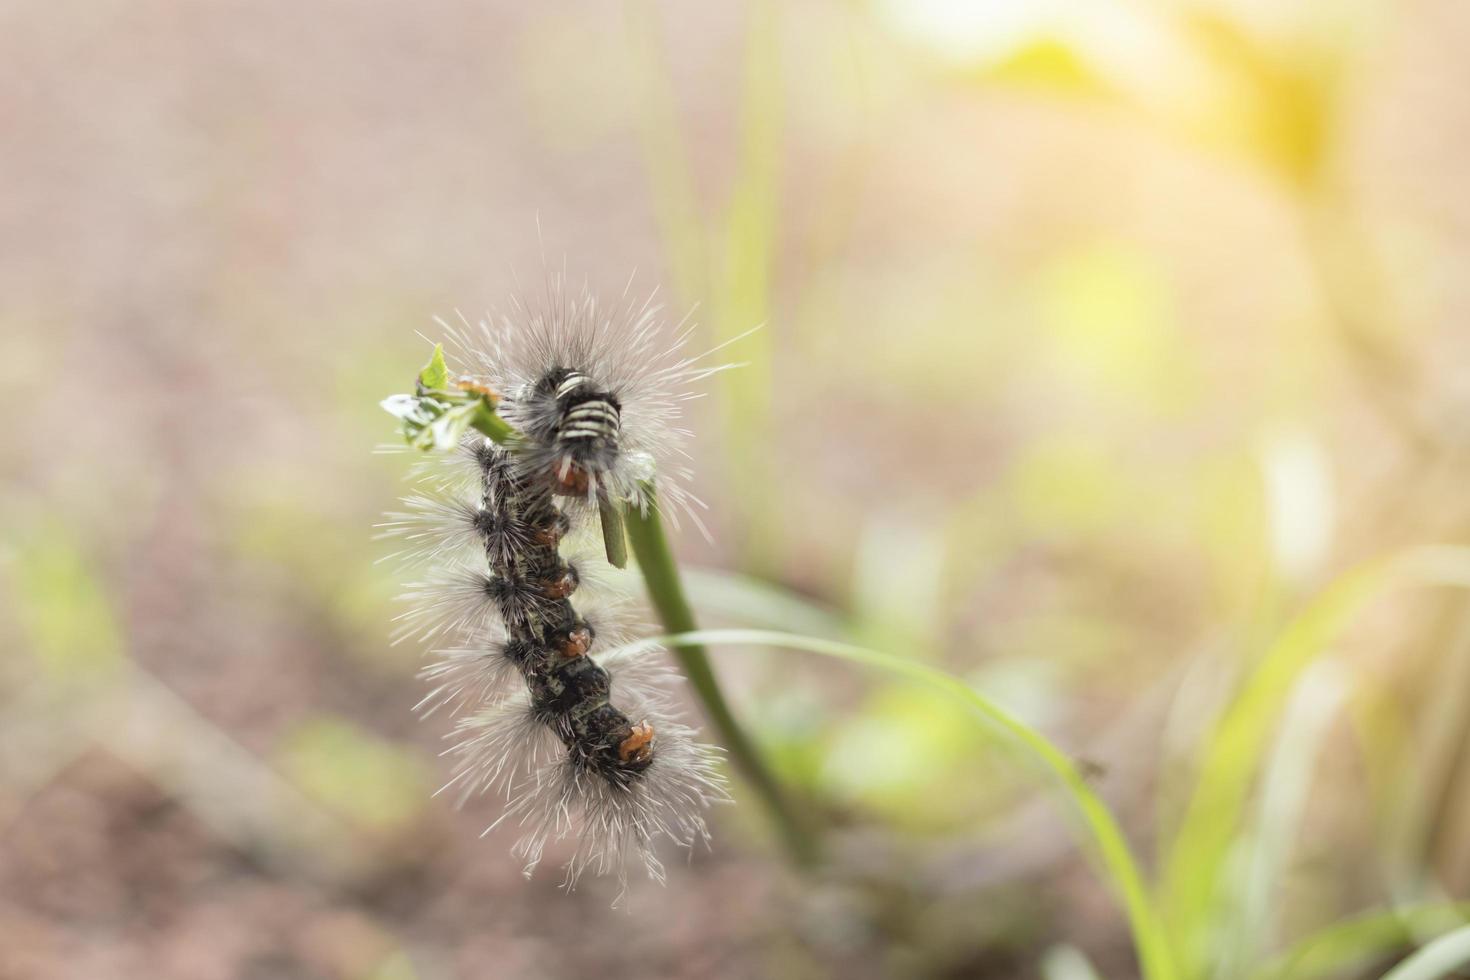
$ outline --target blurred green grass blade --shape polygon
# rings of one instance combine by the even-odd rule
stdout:
[[[1352,968],[1362,969],[1370,962],[1411,944],[1416,934],[1429,930],[1445,930],[1470,916],[1470,903],[1451,904],[1437,903],[1400,909],[1375,911],[1338,922],[1301,940],[1250,976],[1255,980],[1313,980],[1318,977],[1336,976]]]
[[[942,670],[874,650],[835,641],[780,632],[757,630],[700,630],[638,643],[631,645],[706,646],[743,645],[773,647],[810,652],[874,668],[896,677],[913,680],[950,695],[968,706],[978,717],[1005,733],[1026,750],[1059,782],[1064,795],[1076,808],[1094,847],[1105,877],[1123,902],[1144,977],[1150,980],[1170,980],[1178,976],[1162,922],[1153,905],[1143,877],[1116,819],[1090,786],[1068,755],[1051,741],[958,678]]]
[[[688,160],[679,126],[677,104],[658,35],[657,17],[647,0],[631,0],[625,6],[632,63],[640,76],[638,82],[641,134],[650,190],[670,269],[681,303],[693,303],[706,294],[708,278],[707,248]]]
[[[1293,843],[1297,839],[1318,756],[1328,729],[1345,699],[1350,683],[1331,663],[1319,663],[1306,671],[1296,686],[1266,772],[1254,834],[1237,841],[1249,849],[1240,899],[1237,903],[1233,938],[1220,953],[1216,975],[1226,977],[1239,976],[1271,938],[1276,887],[1287,865]]]
[[[727,456],[726,473],[743,513],[741,541],[748,566],[765,571],[778,567],[779,512],[768,489],[774,484],[770,460],[773,329],[750,330],[769,323],[775,255],[783,96],[776,5],[766,0],[749,8],[740,111],[740,157],[723,220],[723,247],[712,312],[718,344],[748,334],[739,345],[740,370],[719,374]]]
[[[1368,561],[1340,577],[1287,626],[1264,656],[1204,745],[1194,790],[1179,829],[1168,849],[1163,868],[1161,908],[1166,909],[1175,946],[1186,965],[1211,963],[1210,932],[1217,923],[1216,903],[1231,842],[1237,833],[1254,777],[1289,693],[1301,673],[1334,642],[1346,625],[1368,602],[1396,586],[1418,583],[1470,587],[1470,549],[1443,546],[1422,548],[1390,558]]]
[[[1403,737],[1396,747],[1400,753],[1391,761],[1398,784],[1388,796],[1382,849],[1386,873],[1393,896],[1400,903],[1442,899],[1430,856],[1436,825],[1452,823],[1440,813],[1447,794],[1453,795],[1456,769],[1470,716],[1470,615],[1458,610],[1458,619],[1442,642],[1445,649],[1434,659],[1434,680],[1426,696],[1427,704],[1416,707],[1414,728],[1402,725]]]
[[[782,110],[781,71],[775,11],[771,2],[762,2],[752,6],[746,47],[740,121],[741,143],[738,171],[725,212],[719,318],[720,342],[735,337],[768,320],[775,244]],[[765,412],[770,388],[770,331],[759,331],[742,345],[742,358],[750,362],[741,371],[727,374],[722,378],[740,407]],[[760,404],[745,404],[757,398]]]
[[[1383,980],[1437,980],[1458,972],[1460,968],[1470,963],[1470,926],[1464,926],[1433,941],[1384,975]]]
[[[1391,900],[1398,906],[1433,898],[1401,887],[1407,854],[1405,830],[1420,819],[1423,809],[1419,799],[1424,781],[1418,769],[1421,763],[1412,722],[1398,692],[1384,685],[1359,685],[1354,689],[1347,714],[1362,762],[1367,795],[1372,804],[1375,834],[1374,851],[1383,872]],[[1418,869],[1414,869],[1413,879],[1418,880]]]
[[[635,0],[626,6],[633,60],[640,74],[640,112],[645,161],[666,257],[682,303],[710,300],[709,320],[717,345],[736,338],[769,321],[775,253],[783,96],[777,6],[768,0],[751,6],[743,68],[740,113],[740,153],[729,196],[717,226],[708,227],[701,216],[686,145],[680,129],[676,95],[659,40],[657,16],[648,3]],[[749,564],[761,568],[774,566],[776,512],[767,493],[758,491],[771,485],[767,449],[773,376],[771,331],[755,330],[740,345],[741,370],[723,373],[719,380],[728,457],[727,480],[734,486],[747,532],[742,538]]]
[[[1186,963],[1207,962],[1204,932],[1212,921],[1213,907],[1228,851],[1240,823],[1250,784],[1294,679],[1337,634],[1349,617],[1382,588],[1387,563],[1376,563],[1343,576],[1291,623],[1266,653],[1255,672],[1204,745],[1198,777],[1184,817],[1163,865],[1163,903]]]

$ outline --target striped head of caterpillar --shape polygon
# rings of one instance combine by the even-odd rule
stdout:
[[[578,370],[556,366],[543,374],[532,388],[533,397],[547,408],[537,416],[535,438],[554,450],[555,460],[551,468],[553,491],[563,495],[586,496],[594,474],[606,473],[618,463],[622,426],[622,403],[617,395],[600,387],[591,377]]]

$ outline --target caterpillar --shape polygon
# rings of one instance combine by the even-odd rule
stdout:
[[[705,810],[728,797],[715,748],[696,742],[694,730],[679,722],[669,690],[674,674],[648,654],[607,653],[625,643],[631,626],[625,601],[582,599],[599,578],[595,561],[578,554],[579,533],[607,503],[644,509],[656,505],[648,488],[655,472],[664,509],[692,515],[699,502],[684,488],[686,431],[677,425],[690,384],[718,370],[681,354],[687,328],[667,347],[658,346],[659,311],[652,300],[601,310],[585,287],[574,294],[558,279],[536,307],[519,301],[499,320],[442,326],[455,357],[471,370],[460,384],[495,391],[500,415],[514,427],[518,437],[500,445],[476,433],[446,460],[420,471],[421,485],[380,528],[401,543],[397,558],[426,572],[406,588],[398,636],[437,641],[432,662],[420,673],[431,687],[417,709],[426,716],[444,708],[455,716],[449,783],[460,804],[482,793],[502,796],[505,810],[485,833],[507,822],[522,832],[511,849],[531,874],[550,842],[576,836],[564,883],[572,887],[583,873],[614,874],[626,886],[628,867],[639,862],[656,881],[665,876],[655,847],[662,839],[687,848],[709,840]]]

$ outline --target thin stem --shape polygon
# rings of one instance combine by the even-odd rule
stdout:
[[[755,745],[730,709],[703,646],[694,645],[677,647],[673,652],[736,766],[761,797],[794,863],[805,868],[817,863],[820,847],[810,823],[780,786]],[[626,530],[653,605],[669,633],[687,633],[698,629],[686,598],[677,566],[670,550],[656,506],[651,504],[644,513],[637,507],[626,508]]]

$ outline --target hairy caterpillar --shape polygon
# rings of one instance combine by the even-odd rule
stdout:
[[[500,820],[521,828],[513,850],[533,870],[549,841],[579,835],[566,870],[569,885],[587,870],[625,877],[629,861],[640,860],[654,879],[664,875],[653,846],[663,837],[685,847],[709,839],[703,811],[726,794],[716,750],[696,742],[692,730],[676,721],[668,689],[672,674],[647,656],[599,656],[626,639],[627,617],[619,602],[585,603],[578,594],[593,569],[567,546],[603,504],[653,507],[648,482],[657,471],[661,498],[688,515],[698,503],[684,488],[683,445],[689,434],[677,426],[688,385],[716,371],[680,354],[687,330],[666,349],[657,345],[658,311],[650,302],[601,311],[585,289],[575,295],[555,281],[535,309],[520,303],[495,324],[443,326],[454,351],[471,373],[459,384],[499,394],[498,410],[518,436],[502,446],[478,434],[464,440],[446,467],[437,465],[382,528],[403,544],[397,556],[427,572],[407,589],[399,635],[440,641],[435,661],[421,673],[432,687],[419,706],[424,715],[443,708],[455,714],[452,788],[460,801],[492,791],[506,800]]]

